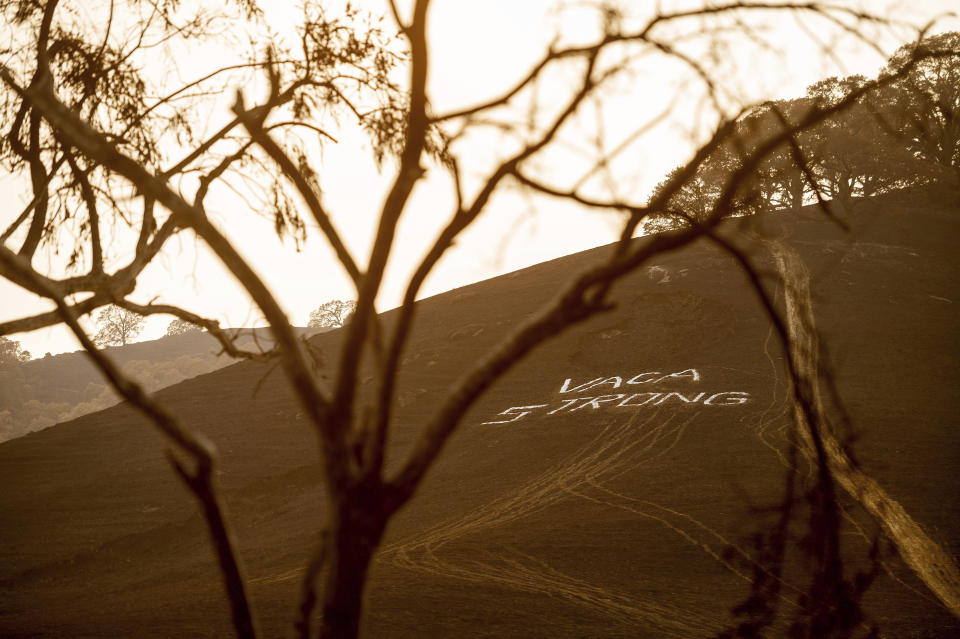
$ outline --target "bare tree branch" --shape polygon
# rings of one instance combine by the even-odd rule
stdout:
[[[100,237],[100,219],[95,196],[85,172],[81,170],[72,154],[66,149],[65,154],[69,166],[75,178],[80,185],[81,196],[87,209],[91,236],[91,273],[103,273],[103,254]]]
[[[252,117],[243,106],[242,95],[238,93],[237,100],[233,108],[238,118],[256,143],[273,159],[287,178],[292,182],[307,205],[312,215],[333,248],[339,260],[353,281],[359,286],[361,279],[361,274],[354,260],[339,235],[313,187],[304,174],[263,127],[262,118]]]
[[[417,0],[414,6],[412,21],[406,33],[411,45],[410,103],[407,115],[404,147],[400,157],[400,168],[383,206],[367,269],[359,287],[355,319],[348,327],[342,350],[337,383],[330,415],[333,428],[344,432],[351,410],[356,388],[356,377],[366,336],[371,329],[374,312],[374,302],[391,249],[397,224],[415,184],[424,175],[421,163],[428,127],[426,86],[428,61],[426,38],[426,20],[429,0]]]
[[[490,176],[468,209],[460,208],[444,229],[408,283],[399,317],[389,344],[378,391],[378,407],[376,432],[378,440],[383,440],[390,419],[392,398],[401,356],[413,322],[414,302],[420,287],[441,257],[453,243],[456,237],[476,219],[484,209],[497,186],[506,177],[513,174],[522,161],[530,157],[549,144],[564,124],[597,85],[593,77],[596,54],[589,58],[581,78],[580,86],[563,110],[540,138],[500,165]],[[372,463],[378,470],[382,463],[382,446]]]
[[[138,304],[125,299],[113,300],[116,305],[144,316],[155,314],[165,314],[172,315],[197,326],[205,330],[220,343],[223,352],[232,357],[264,362],[269,361],[277,357],[279,353],[276,349],[253,351],[241,349],[236,346],[236,336],[231,336],[221,328],[218,321],[202,317],[177,306],[151,303],[144,305]]]

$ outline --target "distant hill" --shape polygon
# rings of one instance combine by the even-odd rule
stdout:
[[[557,337],[532,354],[478,400],[415,498],[391,525],[372,572],[362,630],[366,637],[711,637],[738,622],[731,610],[748,599],[755,575],[776,579],[774,638],[782,636],[811,575],[802,540],[808,532],[801,503],[791,531],[791,547],[781,573],[764,574],[773,506],[783,500],[790,420],[782,354],[754,295],[729,257],[702,241],[639,270],[613,290],[616,308]],[[849,424],[843,434],[873,492],[842,493],[844,567],[875,577],[863,596],[864,632],[875,622],[885,637],[960,637],[960,619],[931,584],[957,564],[960,541],[958,416],[960,412],[960,280],[955,245],[960,233],[960,207],[913,196],[860,203],[852,234],[810,211],[726,222],[725,232],[735,234],[742,223],[762,224],[784,239],[784,245],[758,245],[755,256],[767,270],[786,262],[809,293]],[[198,509],[168,466],[163,439],[127,405],[121,405],[0,444],[0,635],[42,637],[227,636],[230,616]],[[220,477],[264,637],[291,636],[302,570],[324,518],[316,442],[282,380],[269,366],[246,361],[160,390],[158,398],[219,446],[223,459]],[[395,465],[455,378],[547,301],[568,277],[609,253],[603,246],[423,300],[403,368],[390,460]],[[880,494],[901,509],[888,511],[887,529],[913,524],[942,555],[912,553],[902,531],[876,546],[878,524],[863,505]],[[342,335],[337,330],[311,339],[324,353],[337,353]]]
[[[78,351],[28,361],[21,365],[23,377],[20,391],[14,395],[8,394],[7,403],[0,401],[0,442],[117,404],[118,398],[86,353]],[[207,333],[198,331],[104,349],[108,355],[151,391],[212,371],[235,362],[233,358],[222,354],[219,342]],[[268,329],[237,329],[238,344],[251,349],[258,343],[267,348],[273,341]],[[315,334],[319,329],[296,329],[302,334]]]

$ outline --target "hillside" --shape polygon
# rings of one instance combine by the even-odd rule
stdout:
[[[391,525],[371,578],[362,633],[369,637],[711,637],[736,622],[730,611],[749,596],[751,576],[764,569],[762,534],[771,528],[771,506],[782,501],[788,451],[784,359],[753,293],[728,256],[701,242],[636,272],[613,290],[616,307],[543,345],[486,393],[474,407],[414,500]],[[194,504],[168,467],[163,440],[124,404],[0,444],[0,637],[203,637],[229,634],[229,616],[203,526]],[[724,232],[739,236],[741,224],[762,224],[783,238],[783,246],[763,245],[755,255],[768,269],[786,261],[810,293],[835,383],[849,418],[849,432],[836,434],[851,445],[861,472],[952,562],[960,556],[960,497],[957,493],[960,336],[960,283],[954,244],[960,230],[960,209],[914,197],[861,202],[852,235],[811,212],[728,222]],[[314,545],[323,514],[315,440],[305,427],[277,369],[248,361],[160,390],[158,398],[218,444],[223,457],[221,482],[237,532],[263,636],[291,636],[302,567]],[[390,460],[399,459],[454,378],[550,298],[566,278],[603,257],[603,246],[423,300],[404,365]],[[848,491],[841,496],[846,521],[841,545],[847,570],[878,573],[862,600],[868,621],[879,624],[884,638],[960,636],[960,620],[931,588],[931,556],[909,559],[910,536],[883,543],[875,562],[870,556],[878,525]],[[783,636],[797,595],[808,586],[807,558],[796,542],[780,577],[779,620],[771,636]],[[341,334],[337,330],[311,339],[330,361],[335,359]],[[804,535],[804,517],[797,515],[794,536]]]
[[[114,405],[119,399],[98,369],[84,352],[78,351],[28,361],[21,365],[16,392],[0,394],[0,442]],[[203,373],[212,371],[234,362],[233,358],[221,353],[221,346],[217,340],[205,332],[192,332],[103,349],[111,358],[151,392]],[[246,349],[268,348],[273,338],[267,329],[227,329],[237,332],[237,345]],[[301,334],[314,333],[319,329],[298,329]]]

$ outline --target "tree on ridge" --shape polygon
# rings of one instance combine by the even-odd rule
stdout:
[[[137,313],[115,305],[109,305],[100,310],[96,319],[98,331],[92,338],[92,342],[98,347],[127,345],[142,332],[145,322],[145,317]]]
[[[203,330],[200,327],[188,321],[182,319],[176,318],[169,323],[166,332],[167,336],[179,335],[194,332],[199,332]]]
[[[30,360],[31,356],[30,352],[23,349],[20,341],[12,340],[4,336],[0,336],[0,362],[11,362],[22,363]]]
[[[26,383],[22,369],[22,364],[30,360],[31,356],[29,352],[23,349],[19,341],[12,340],[4,336],[0,336],[0,414],[6,413],[9,418],[11,410],[19,408],[24,402],[25,389]],[[4,430],[14,430],[9,426],[0,430],[0,436],[4,435]]]
[[[931,53],[893,82],[875,83],[900,70],[916,53],[917,45],[906,45],[894,52],[876,80],[859,75],[825,78],[809,86],[805,96],[759,104],[745,113],[736,124],[740,131],[733,145],[723,145],[706,158],[695,175],[669,200],[668,209],[647,224],[649,231],[661,231],[686,224],[685,218],[701,219],[717,197],[729,176],[741,166],[738,155],[801,120],[812,107],[834,105],[857,93],[861,95],[841,113],[801,132],[769,153],[742,187],[737,215],[763,209],[787,208],[797,209],[817,198],[847,210],[854,200],[933,183],[955,190],[960,181],[960,33],[950,32],[922,40],[923,50]],[[683,167],[678,167],[659,184],[653,195],[659,194]]]
[[[309,318],[308,327],[323,328],[329,327],[338,328],[345,326],[356,307],[356,301],[351,301],[332,300],[321,305],[316,309],[310,312]]]

